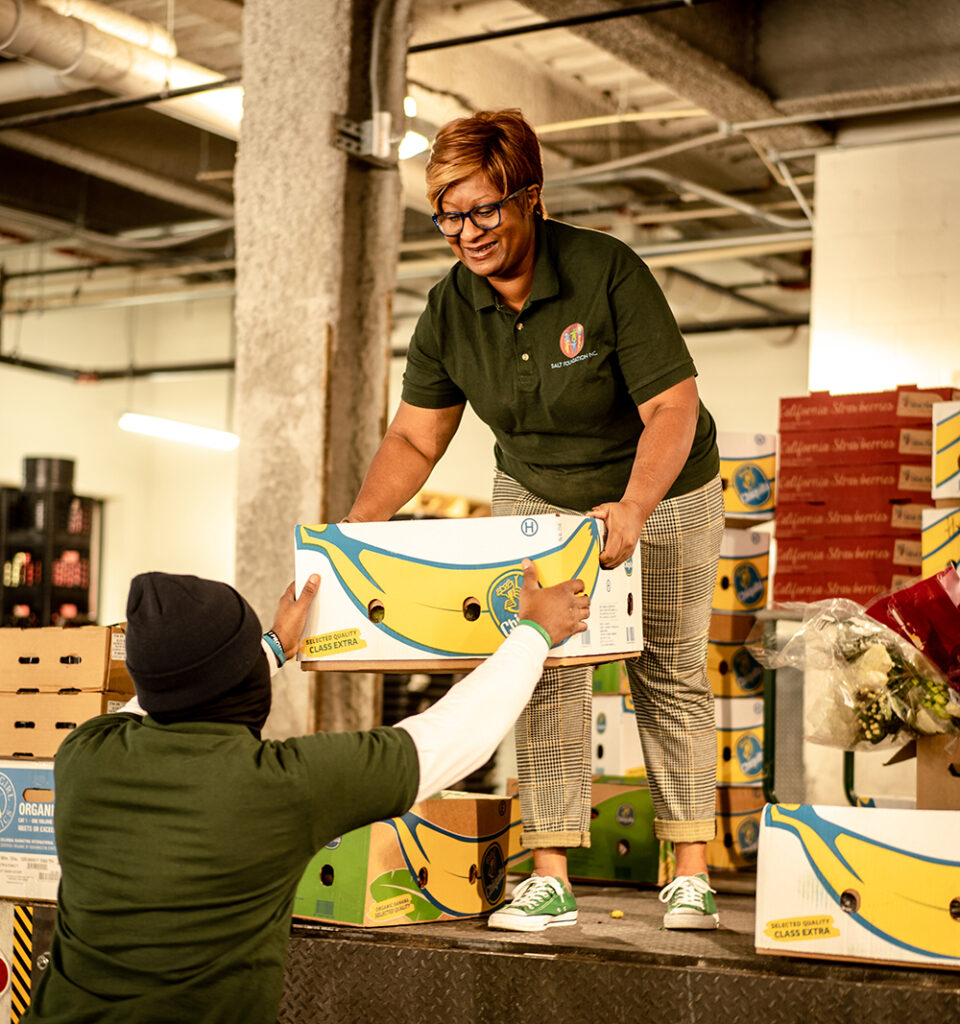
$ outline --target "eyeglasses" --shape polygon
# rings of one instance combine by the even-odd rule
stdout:
[[[502,205],[516,198],[532,186],[528,184],[515,191],[500,201],[478,205],[466,212],[444,211],[432,216],[432,220],[440,232],[447,237],[454,237],[460,235],[467,217],[479,229],[484,231],[498,227],[501,222],[501,209]]]

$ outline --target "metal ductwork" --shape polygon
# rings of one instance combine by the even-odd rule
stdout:
[[[48,77],[34,76],[32,95],[74,91],[78,88],[96,88],[117,96],[138,96],[155,92],[222,81],[225,76],[175,56],[130,41],[85,19],[88,14],[109,25],[99,5],[86,0],[51,0],[49,5],[30,0],[0,0],[0,55],[38,63],[48,68]],[[242,91],[239,86],[163,101],[163,113],[231,139],[238,139],[242,109]],[[135,35],[163,51],[169,51],[173,41],[165,42],[159,29],[154,33],[125,21],[113,27],[130,35]],[[0,104],[20,97],[15,89],[23,88],[21,72],[21,78],[10,77],[10,93],[0,92]],[[76,13],[60,13],[53,6]]]

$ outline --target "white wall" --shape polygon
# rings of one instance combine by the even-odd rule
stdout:
[[[106,501],[100,622],[123,620],[129,579],[138,572],[151,569],[193,573],[230,581],[233,577],[236,456],[124,433],[117,428],[117,419],[124,410],[148,412],[224,428],[232,377],[223,373],[130,382],[76,383],[67,378],[0,365],[0,479],[5,485],[20,486],[24,456],[54,456],[75,460],[74,490]],[[125,367],[131,348],[139,364],[168,363],[218,352],[226,359],[230,344],[230,306],[225,300],[114,310],[95,309],[3,318],[4,354],[88,368]]]
[[[957,168],[960,164],[960,136],[828,151],[817,158],[810,357],[810,382],[812,390],[855,391],[880,390],[907,382],[925,386],[960,386],[960,193]]]

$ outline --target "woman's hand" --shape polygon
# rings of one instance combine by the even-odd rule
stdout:
[[[621,564],[633,555],[643,529],[647,517],[642,507],[636,502],[629,499],[623,499],[617,502],[607,502],[594,507],[588,514],[604,523],[605,529],[604,545],[600,555],[600,563],[603,568],[611,569]]]

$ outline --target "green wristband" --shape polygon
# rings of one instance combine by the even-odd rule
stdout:
[[[527,625],[532,627],[540,633],[547,642],[548,648],[552,647],[552,641],[550,635],[544,627],[529,619],[519,620],[518,625]]]

